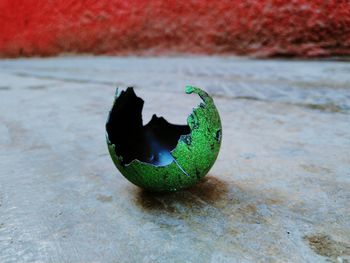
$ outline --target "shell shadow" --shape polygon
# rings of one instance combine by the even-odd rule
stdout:
[[[188,211],[194,212],[199,210],[206,206],[219,206],[224,203],[227,198],[228,192],[229,190],[228,183],[216,177],[209,175],[205,177],[194,186],[188,189],[172,193],[159,193],[149,192],[141,189],[137,189],[135,195],[135,204],[142,209],[142,210],[152,212],[152,211],[172,213],[182,213]]]

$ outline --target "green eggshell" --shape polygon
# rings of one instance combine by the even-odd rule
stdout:
[[[191,130],[190,134],[181,136],[176,147],[171,153],[175,160],[167,166],[157,166],[134,159],[131,163],[124,166],[122,164],[122,157],[115,154],[115,145],[111,143],[106,132],[106,137],[109,151],[114,163],[121,173],[132,183],[146,190],[161,192],[169,192],[187,188],[193,185],[206,175],[214,163],[218,155],[221,143],[222,133],[222,128],[219,113],[212,99],[207,93],[200,89],[192,86],[186,86],[186,94],[197,93],[203,101],[198,107],[194,108],[192,113],[188,117],[187,122]]]

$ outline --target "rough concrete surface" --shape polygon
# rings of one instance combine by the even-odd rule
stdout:
[[[125,57],[61,57],[48,59],[0,60],[0,262],[337,262],[350,262],[350,64],[343,62],[251,60],[228,57],[147,58]],[[187,116],[199,101],[196,96],[183,94],[186,84],[199,86],[213,95],[221,115],[223,127],[223,141],[219,158],[207,177],[196,186],[186,191],[164,195],[148,193],[130,184],[116,169],[108,154],[105,138],[105,121],[113,100],[115,86],[135,86],[136,93],[145,99],[144,122],[148,121],[153,113],[165,116],[169,121],[184,124]]]

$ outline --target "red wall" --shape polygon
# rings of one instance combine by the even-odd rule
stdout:
[[[290,56],[307,56],[350,55],[350,1],[334,0],[197,0],[49,0],[0,0],[0,56],[11,56],[54,55],[64,52],[78,52],[124,54],[132,52],[150,54],[181,52],[208,53],[224,53],[251,54],[263,56],[285,55]]]

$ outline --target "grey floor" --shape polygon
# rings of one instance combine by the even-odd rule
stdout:
[[[174,57],[170,58],[102,57],[59,57],[46,59],[0,60],[0,262],[300,262],[350,262],[350,62],[261,60],[254,60],[232,57]],[[200,100],[194,95],[184,95],[184,87],[189,84],[203,88],[213,95],[221,115],[223,124],[223,144],[218,160],[206,178],[191,189],[173,194],[163,195],[147,193],[130,184],[115,168],[107,152],[104,127],[108,111],[112,104],[115,87],[135,86],[136,93],[145,99],[144,122],[148,121],[153,113],[164,116],[172,122],[184,124],[187,116]]]

